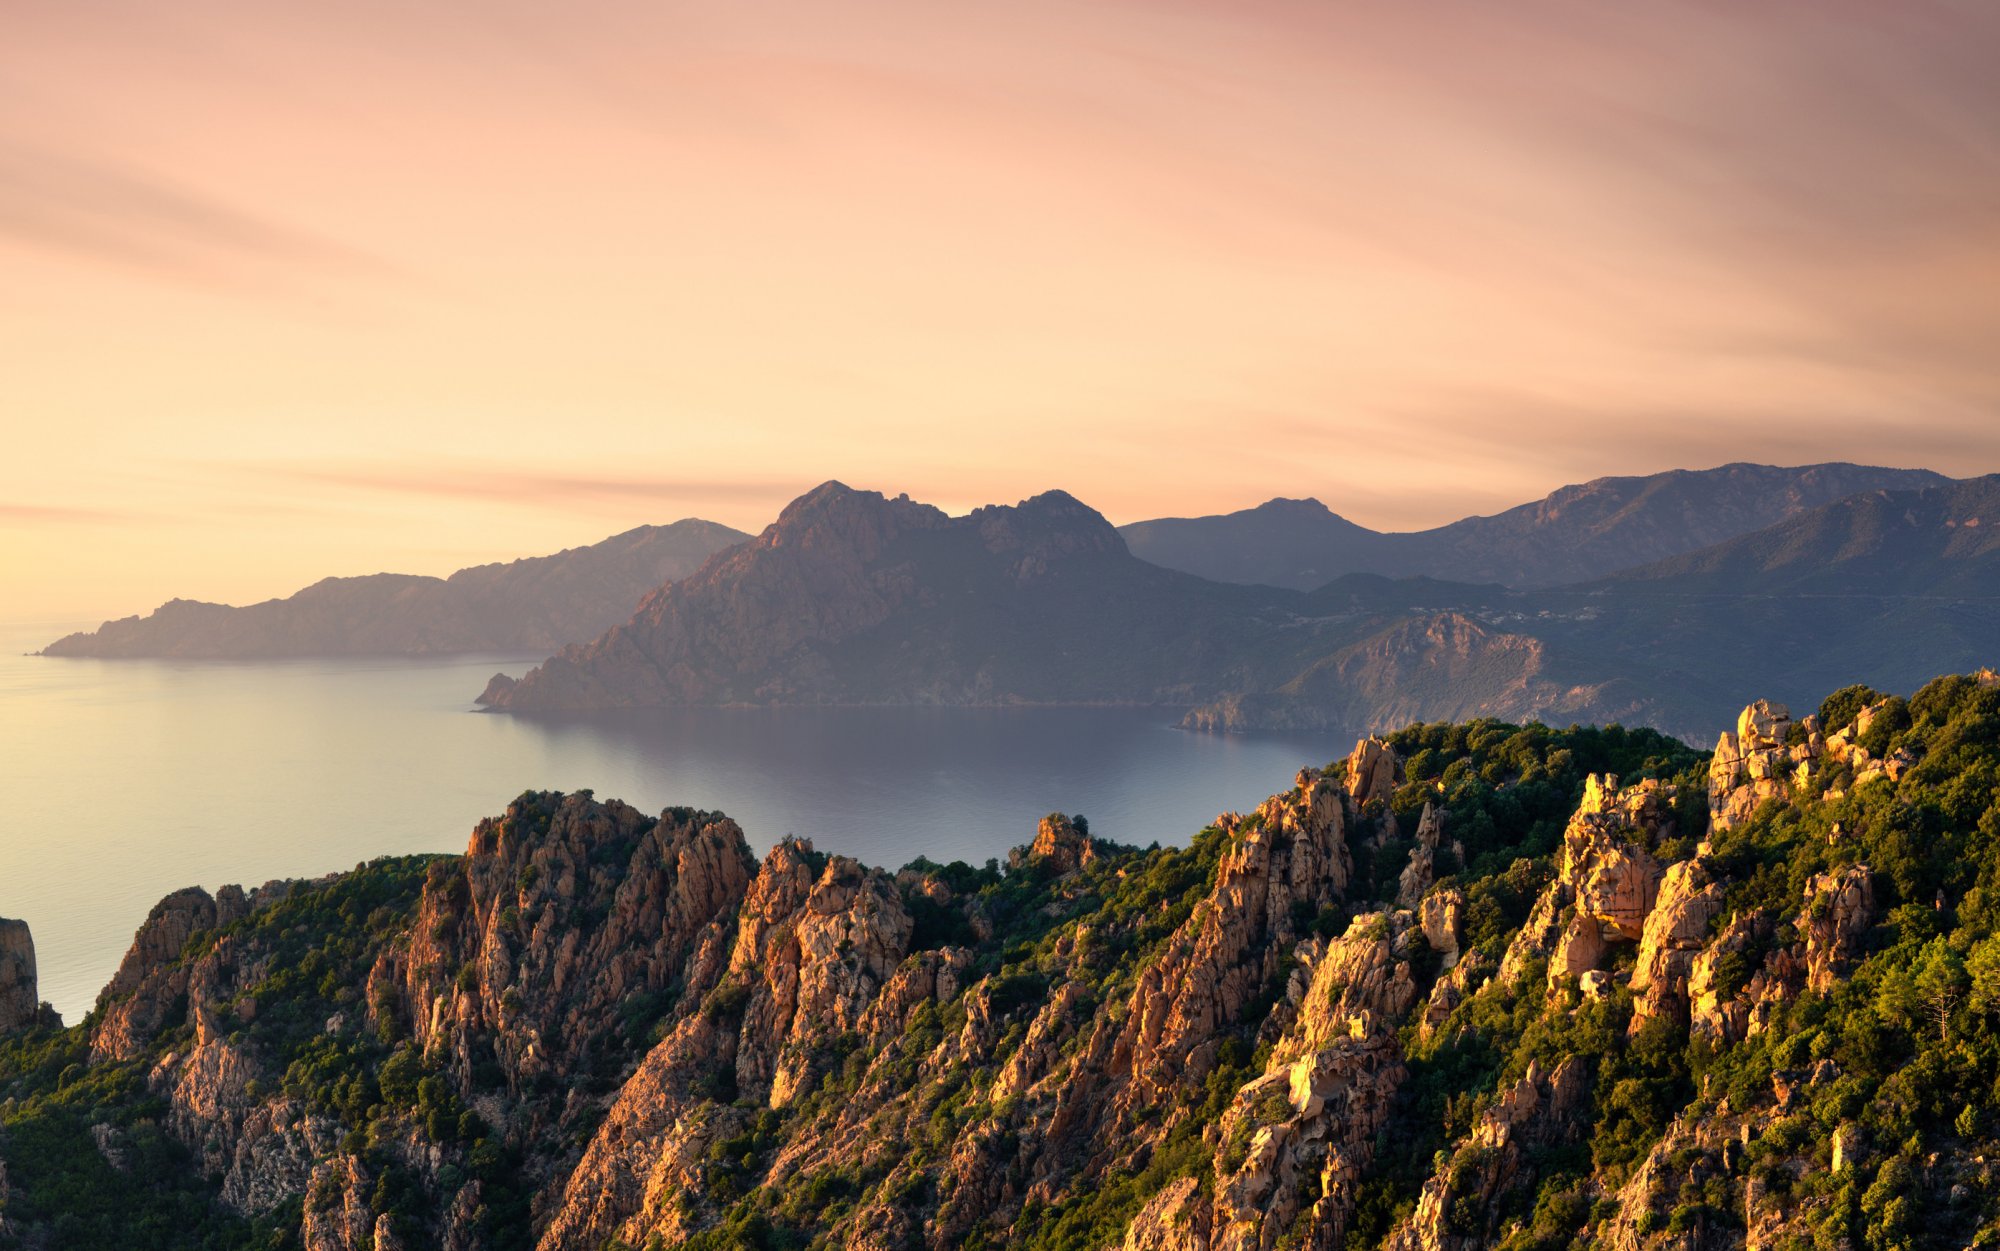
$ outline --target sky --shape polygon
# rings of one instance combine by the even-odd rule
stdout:
[[[334,573],[433,572],[590,542],[635,525],[698,515],[755,531],[794,495],[829,477],[961,509],[1064,487],[1119,522],[1312,495],[1360,523],[1401,530],[1494,511],[1590,477],[1751,460],[1791,464],[1843,459],[1972,474],[2000,469],[2000,6],[1984,0],[1517,0],[1143,0],[774,0],[752,4],[485,0],[0,0],[0,617],[85,622],[185,597],[247,603]]]

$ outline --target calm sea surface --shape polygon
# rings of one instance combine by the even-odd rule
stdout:
[[[978,862],[1032,838],[1037,818],[1053,810],[1087,814],[1094,834],[1130,843],[1181,842],[1221,810],[1251,806],[1288,783],[1298,767],[1342,755],[1352,736],[1220,737],[1179,732],[1165,713],[1117,710],[682,710],[554,722],[475,713],[470,702],[495,670],[520,675],[540,657],[270,662],[93,661],[21,655],[79,626],[79,622],[0,626],[0,915],[28,920],[36,937],[43,993],[72,1022],[94,1002],[151,905],[174,888],[318,875],[384,854],[463,850],[472,824],[526,789],[590,789],[652,811],[677,803],[725,811],[741,823],[757,852],[788,832],[872,864],[896,867],[919,855]]]

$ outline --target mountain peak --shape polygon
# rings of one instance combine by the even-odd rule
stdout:
[[[831,479],[789,503],[761,537],[760,543],[768,547],[851,548],[863,559],[871,559],[888,541],[906,530],[935,528],[949,519],[941,510],[912,500],[906,493],[890,499],[879,491],[859,490]]]
[[[1314,497],[1293,498],[1287,497],[1274,497],[1247,511],[1251,513],[1280,516],[1325,518],[1323,517],[1339,517],[1321,501]]]
[[[1063,490],[1051,489],[1012,506],[994,505],[974,510],[966,520],[977,525],[987,550],[1030,558],[1038,569],[1049,559],[1086,553],[1125,553],[1125,544],[1118,532],[1103,515]]]

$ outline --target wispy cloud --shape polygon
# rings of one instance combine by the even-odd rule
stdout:
[[[792,479],[709,478],[661,475],[558,472],[499,465],[429,464],[421,467],[381,464],[304,465],[293,463],[250,468],[249,472],[344,488],[442,499],[493,502],[548,509],[629,508],[634,501],[658,501],[668,506],[733,505],[786,501],[810,488],[814,484]]]
[[[135,519],[139,514],[120,511],[59,506],[13,504],[0,502],[0,525],[25,526],[48,524],[97,524],[122,522]]]
[[[133,165],[54,153],[0,140],[0,242],[35,250],[53,251],[109,265],[146,270],[158,276],[225,284],[245,282],[254,271],[285,270],[381,275],[395,270],[385,260],[306,230],[237,207],[207,193]]]

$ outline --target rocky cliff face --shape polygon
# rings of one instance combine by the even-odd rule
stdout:
[[[587,795],[528,795],[476,828],[464,857],[430,866],[408,946],[384,951],[370,972],[368,1010],[377,1027],[406,1028],[424,1054],[450,1070],[464,1093],[473,1092],[473,1064],[489,1055],[516,1097],[548,1083],[563,1084],[595,1059],[606,1029],[625,1016],[628,1033],[637,1028],[636,1016],[659,1016],[681,992],[682,969],[704,932],[741,903],[753,869],[738,828],[724,816],[676,809],[654,819],[618,802],[599,804]]]
[[[30,930],[25,922],[0,918],[0,1033],[16,1030],[37,1022],[40,1008],[35,951]]]
[[[918,863],[893,874],[788,838],[755,860],[740,829],[721,815],[531,792],[476,828],[464,856],[383,862],[316,883],[171,895],[146,921],[88,1033],[32,1024],[0,1045],[8,1236],[53,1238],[52,1143],[127,1174],[121,1194],[199,1195],[214,1226],[338,1251],[431,1246],[467,1251],[749,1246],[1202,1248],[1745,1247],[1842,1238],[1864,1245],[1971,1245],[1994,1220],[1989,985],[2000,947],[1981,914],[1988,814],[1949,782],[2000,767],[2000,692],[1970,679],[1871,714],[1910,728],[1872,746],[1914,762],[1858,783],[1850,723],[1746,821],[1708,826],[1705,782],[1748,785],[1742,755],[1799,745],[1767,705],[1746,711],[1733,763],[1641,731],[1429,726],[1369,741],[1246,814],[1225,814],[1185,846],[1144,851],[1093,840],[1077,820],[1052,814],[1002,870]],[[1924,859],[1916,830],[1931,829],[1948,851]]]

